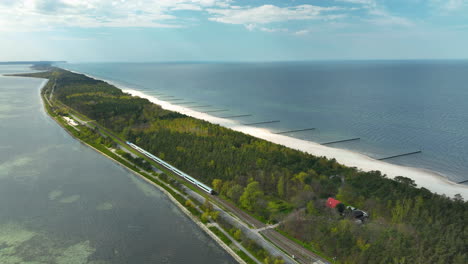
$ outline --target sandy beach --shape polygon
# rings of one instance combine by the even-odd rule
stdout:
[[[161,100],[154,96],[147,95],[140,91],[130,89],[114,83],[113,84],[125,92],[138,97],[145,98],[156,104],[160,105],[165,109],[177,112],[212,123],[220,125],[231,129],[298,150],[306,152],[316,156],[324,156],[328,158],[334,158],[341,164],[352,167],[356,167],[364,171],[371,171],[378,170],[385,174],[390,178],[398,176],[404,176],[413,179],[418,186],[426,188],[439,194],[444,194],[450,197],[459,194],[466,199],[468,198],[468,186],[451,182],[445,177],[435,172],[423,169],[397,165],[374,159],[362,154],[348,150],[329,147],[313,142],[282,135],[275,134],[266,129],[243,125],[236,121],[216,117]]]
[[[323,156],[329,158],[334,158],[341,164],[351,167],[355,167],[363,171],[372,171],[379,170],[389,178],[393,178],[397,176],[404,176],[413,179],[418,186],[426,188],[436,193],[452,197],[459,193],[465,200],[468,199],[468,186],[450,181],[444,176],[436,172],[425,169],[397,165],[374,159],[363,154],[348,150],[326,146],[313,142],[273,133],[267,129],[243,125],[238,121],[216,117],[208,114],[197,111],[159,99],[155,96],[151,96],[137,90],[126,87],[118,83],[90,75],[84,74],[89,77],[105,81],[134,96],[145,98],[167,110],[178,112],[192,117],[216,124],[262,139],[298,150],[303,151],[316,156]],[[83,74],[83,73],[68,70],[76,73]]]

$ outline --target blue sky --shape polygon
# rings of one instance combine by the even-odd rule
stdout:
[[[468,59],[468,0],[269,0],[55,0],[0,0],[0,60],[38,60],[99,61],[246,61],[382,59]]]

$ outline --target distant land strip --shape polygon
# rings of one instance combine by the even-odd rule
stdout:
[[[36,64],[34,65],[41,64],[46,64],[61,63],[65,63],[68,61],[0,61],[0,65],[7,65],[24,64]]]

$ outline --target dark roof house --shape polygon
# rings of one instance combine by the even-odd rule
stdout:
[[[359,219],[363,219],[368,217],[368,214],[365,212],[361,210],[353,210],[351,213],[354,218]]]

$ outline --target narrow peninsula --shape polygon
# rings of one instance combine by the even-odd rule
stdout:
[[[162,108],[146,99],[133,96],[106,82],[51,66],[43,72],[21,75],[49,79],[41,93],[46,109],[50,115],[75,137],[163,189],[177,203],[198,223],[242,263],[452,263],[457,264],[468,263],[466,224],[468,217],[468,204],[459,195],[453,198],[435,194],[425,188],[418,188],[412,179],[400,176],[390,180],[378,171],[365,172],[339,164],[336,160],[315,156]],[[131,142],[213,189],[217,195],[208,194],[159,163],[128,146],[127,141]]]

